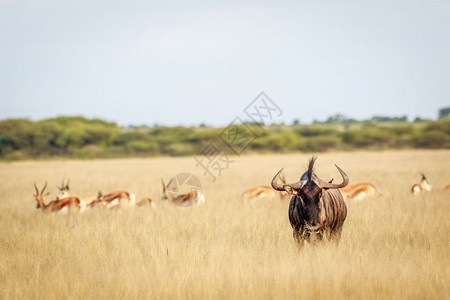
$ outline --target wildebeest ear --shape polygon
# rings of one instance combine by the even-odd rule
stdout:
[[[333,178],[327,182],[331,184],[333,182],[334,178]],[[330,188],[323,188],[324,190],[328,190]]]
[[[288,193],[294,195],[298,195],[298,191],[292,187],[288,185],[283,185],[284,190]]]

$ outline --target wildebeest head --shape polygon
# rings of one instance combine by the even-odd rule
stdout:
[[[294,183],[278,185],[283,169],[280,170],[275,176],[272,181],[272,186],[275,190],[288,192],[290,194],[298,196],[300,203],[298,212],[301,216],[304,222],[304,225],[309,232],[317,232],[321,227],[321,220],[320,215],[323,203],[322,203],[321,199],[324,193],[328,189],[338,189],[344,187],[349,183],[349,179],[345,172],[336,165],[336,166],[344,181],[340,184],[333,184],[332,181],[327,181],[320,178],[316,175],[313,169],[316,158],[312,157],[309,162],[308,170],[304,172],[299,181]]]

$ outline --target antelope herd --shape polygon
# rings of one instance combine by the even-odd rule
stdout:
[[[131,192],[123,190],[114,191],[104,195],[99,191],[97,195],[88,195],[81,197],[72,197],[69,192],[69,179],[63,178],[61,186],[57,186],[59,191],[55,199],[45,205],[45,199],[50,193],[48,192],[44,194],[47,184],[46,182],[41,192],[37,187],[35,182],[34,186],[36,190],[35,198],[37,202],[37,208],[46,212],[57,213],[84,213],[87,209],[100,208],[111,209],[116,208],[135,207],[133,206],[142,207],[146,206],[155,207],[155,202],[150,198],[144,198],[136,204],[136,196]],[[176,193],[169,188],[172,179],[167,186],[162,179],[163,187],[161,200],[169,200],[178,206],[185,207],[197,204],[201,204],[205,203],[205,197],[199,190],[194,190],[187,193]]]
[[[301,176],[298,182],[286,183],[282,169],[272,178],[271,186],[255,186],[244,191],[240,197],[245,201],[252,199],[273,199],[286,200],[290,198],[289,211],[289,220],[293,230],[294,239],[301,245],[306,241],[312,244],[325,238],[338,242],[340,238],[344,222],[347,215],[347,207],[345,201],[352,199],[358,201],[383,195],[376,186],[370,183],[360,183],[349,185],[349,177],[342,169],[335,165],[342,178],[342,183],[334,185],[333,180],[325,180],[317,176],[314,170],[316,158],[312,157],[309,162],[308,168]],[[114,191],[104,195],[100,191],[96,195],[87,195],[80,197],[74,197],[69,194],[69,179],[65,178],[58,187],[59,191],[55,199],[46,204],[45,199],[50,193],[45,193],[47,182],[41,190],[34,184],[36,194],[34,196],[37,203],[37,209],[51,213],[82,213],[89,209],[98,208],[107,209],[143,206],[156,207],[151,198],[145,198],[136,204],[136,197],[133,193],[123,190]],[[192,190],[186,193],[175,192],[171,187],[173,177],[167,185],[162,181],[162,193],[161,200],[169,200],[174,204],[183,207],[205,203],[205,195],[198,190]],[[410,190],[413,195],[431,191],[432,187],[422,172],[420,182],[413,185]],[[443,188],[443,192],[450,192],[450,184]]]

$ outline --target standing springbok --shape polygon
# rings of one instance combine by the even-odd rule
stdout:
[[[421,173],[422,178],[420,183],[418,184],[414,184],[411,188],[411,192],[415,195],[425,191],[431,191],[432,187],[429,183],[424,173]]]
[[[183,194],[179,194],[172,191],[171,191],[169,187],[172,182],[173,178],[172,178],[166,186],[163,179],[161,179],[163,187],[162,198],[160,199],[165,200],[169,199],[172,203],[182,207],[186,207],[190,206],[194,204],[201,204],[205,203],[205,197],[200,191],[196,190],[192,190],[191,192]]]
[[[57,200],[65,198],[70,197],[69,188],[69,179],[67,178],[63,178],[62,183],[60,187],[58,186],[56,187],[60,190],[59,191],[56,197]],[[84,201],[88,205],[97,200],[97,197],[94,195],[85,195],[87,196],[80,197],[78,198]]]
[[[272,189],[274,188],[267,186],[256,186],[257,187],[255,187],[245,190],[241,196],[242,199],[278,199],[282,200],[288,198],[290,198],[290,196],[287,192],[283,191],[279,192]]]
[[[37,202],[36,208],[41,210],[45,212],[58,213],[65,213],[74,212],[83,213],[86,209],[86,203],[78,198],[74,197],[67,197],[63,199],[54,200],[47,204],[46,205],[44,201],[46,196],[50,194],[48,191],[45,195],[44,192],[47,186],[46,182],[44,186],[40,193],[35,182],[34,185],[36,192],[35,198]]]
[[[349,179],[345,172],[336,165],[343,179],[342,184],[334,184],[318,177],[313,170],[314,165],[316,158],[312,157],[309,162],[308,170],[304,172],[299,181],[294,183],[278,185],[278,181],[283,168],[275,175],[272,181],[272,187],[276,190],[281,191],[285,191],[293,195],[289,207],[289,218],[293,231],[294,239],[302,246],[305,240],[309,242],[313,242],[317,240],[322,240],[324,235],[330,240],[339,241],[345,219],[347,215],[347,208],[339,189],[344,187],[349,183]]]
[[[373,197],[378,195],[380,194],[377,188],[377,187],[370,183],[360,183],[352,185],[348,185],[345,187],[340,189],[341,194],[345,197],[343,198],[349,198],[360,201],[365,199],[369,197]]]

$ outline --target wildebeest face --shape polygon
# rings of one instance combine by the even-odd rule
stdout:
[[[319,221],[319,212],[320,206],[319,208],[320,199],[322,195],[322,189],[313,182],[309,180],[298,192],[299,196],[303,204],[301,208],[302,212],[307,228],[315,231],[320,226]]]
[[[287,192],[294,195],[298,196],[302,204],[300,207],[300,212],[302,216],[305,223],[305,226],[308,231],[315,232],[320,229],[320,220],[319,216],[320,210],[320,201],[323,192],[322,188],[317,185],[314,181],[308,181],[297,188],[289,186],[285,186]]]

